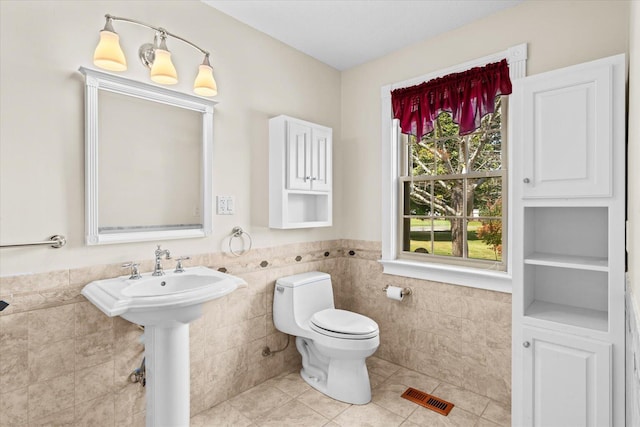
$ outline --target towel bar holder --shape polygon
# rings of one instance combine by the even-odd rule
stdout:
[[[64,236],[60,235],[52,235],[49,240],[36,242],[20,243],[12,244],[0,245],[0,248],[10,248],[30,246],[35,246],[48,245],[53,248],[60,248],[66,245],[66,240]]]

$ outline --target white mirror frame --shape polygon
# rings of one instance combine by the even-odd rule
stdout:
[[[87,245],[92,245],[182,238],[208,237],[212,231],[212,163],[213,141],[213,116],[215,101],[149,84],[136,81],[96,70],[80,67],[78,71],[85,76],[85,235]],[[98,175],[99,117],[98,98],[99,90],[102,90],[200,112],[202,116],[202,199],[203,227],[199,229],[138,231],[107,234],[99,232],[98,203]]]

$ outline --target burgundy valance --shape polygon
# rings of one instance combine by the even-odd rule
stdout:
[[[461,135],[469,134],[479,127],[483,116],[494,111],[495,96],[511,94],[512,90],[507,61],[503,59],[502,61],[488,64],[482,67],[476,67],[463,72],[451,74],[425,82],[415,86],[395,90],[391,92],[392,98],[393,117],[399,119],[402,133],[414,135],[420,138],[433,130],[433,123],[441,112],[446,111],[452,113],[453,121],[459,125]]]

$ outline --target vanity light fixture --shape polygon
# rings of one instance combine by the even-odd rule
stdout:
[[[129,22],[149,28],[156,32],[153,43],[145,43],[139,48],[138,53],[143,64],[150,69],[150,79],[157,83],[168,85],[176,84],[178,80],[177,72],[171,59],[171,55],[166,42],[167,37],[172,37],[181,41],[200,51],[204,56],[204,60],[199,66],[199,70],[194,82],[193,90],[198,95],[209,97],[217,95],[217,85],[213,76],[213,70],[209,61],[210,53],[185,39],[169,32],[164,28],[152,26],[133,19],[118,17],[106,14],[106,25],[100,32],[100,40],[94,52],[94,65],[110,71],[125,71],[127,67],[127,61],[120,45],[119,35],[114,30],[112,22],[117,21]]]

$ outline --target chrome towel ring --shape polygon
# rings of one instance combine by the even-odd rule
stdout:
[[[251,236],[240,227],[238,225],[232,229],[231,237],[229,239],[229,252],[235,256],[240,256],[246,253],[251,250],[252,246],[252,241]],[[239,238],[242,242],[242,251],[237,251],[232,248],[232,243],[235,238]],[[245,248],[245,240],[244,235],[248,239],[249,245],[248,243],[248,248]]]

